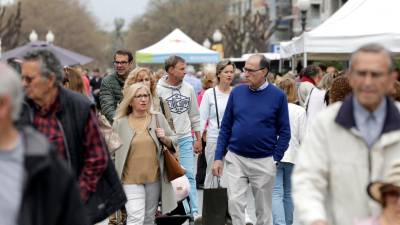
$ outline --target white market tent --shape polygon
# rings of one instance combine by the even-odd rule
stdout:
[[[260,54],[264,55],[267,59],[268,60],[272,61],[273,60],[280,60],[281,58],[281,57],[280,53],[276,53],[269,52],[265,53],[248,53],[244,54],[239,58],[226,58],[233,62],[243,62],[247,60],[250,56],[256,54]]]
[[[362,45],[369,43],[377,43],[381,44],[393,52],[399,54],[400,52],[400,27],[398,24],[400,20],[400,0],[350,0],[345,4],[339,10],[318,27],[308,32],[304,32],[301,36],[293,38],[291,42],[281,42],[281,54],[282,58],[288,58],[297,55],[302,54],[305,61],[308,59],[331,60],[338,60],[347,59],[350,53],[354,51]]]
[[[180,56],[185,59],[186,62],[191,63],[215,63],[220,60],[220,56],[218,52],[206,48],[194,41],[188,36],[179,29],[177,27],[175,30],[158,42],[148,47],[143,49],[136,52],[136,62],[144,64],[155,64],[164,63],[165,59],[172,55],[176,55]]]

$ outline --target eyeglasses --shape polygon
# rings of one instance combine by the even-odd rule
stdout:
[[[35,78],[36,80],[36,77],[28,76],[21,76],[21,80],[27,82],[25,83],[30,84]]]
[[[135,95],[134,98],[139,99],[145,98],[145,99],[149,98],[150,95],[148,94],[141,94],[139,95]]]
[[[114,61],[113,64],[116,65],[126,65],[130,62],[126,61]]]
[[[266,68],[264,67],[265,68],[253,69],[245,68],[244,66],[243,71],[243,72],[247,73],[245,72],[250,73],[254,73],[258,71],[260,71]]]

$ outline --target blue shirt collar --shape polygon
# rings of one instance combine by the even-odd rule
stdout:
[[[354,116],[355,115],[356,122],[358,121],[362,122],[366,122],[368,118],[369,118],[371,114],[375,118],[378,123],[383,125],[385,119],[387,106],[387,99],[385,98],[384,97],[376,110],[372,112],[369,111],[359,103],[355,95],[354,97],[353,95]]]

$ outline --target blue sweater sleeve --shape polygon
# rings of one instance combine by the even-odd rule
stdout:
[[[279,112],[279,118],[277,122],[277,128],[278,136],[279,136],[277,144],[274,150],[273,157],[275,161],[279,161],[283,158],[284,154],[284,153],[287,149],[289,145],[290,137],[291,139],[290,125],[288,111],[288,104],[287,99],[285,94],[281,99],[281,106]]]
[[[217,143],[217,145],[215,155],[215,160],[222,160],[222,158],[226,155],[227,151],[228,144],[231,137],[232,132],[232,128],[234,120],[233,115],[233,93],[231,93],[228,99],[228,100],[224,115],[222,120],[218,138]]]

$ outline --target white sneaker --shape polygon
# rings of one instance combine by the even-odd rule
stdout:
[[[193,213],[194,223],[196,225],[202,225],[202,216],[198,213]]]

